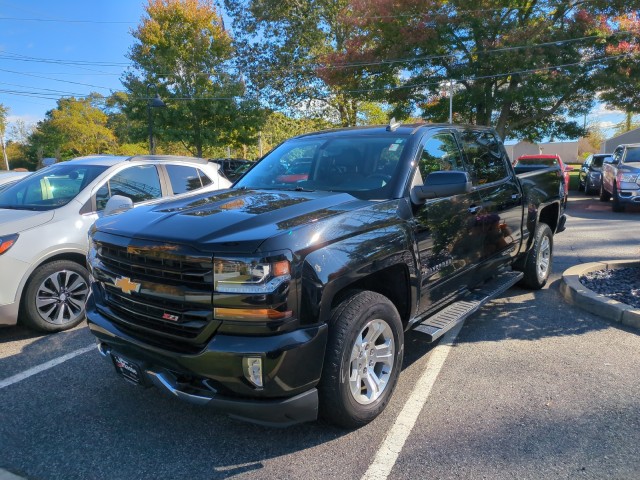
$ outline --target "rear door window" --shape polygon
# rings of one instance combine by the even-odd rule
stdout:
[[[164,165],[169,176],[172,188],[174,194],[182,194],[202,187],[202,184],[197,168],[184,165]]]
[[[507,165],[507,158],[502,146],[495,134],[489,131],[477,130],[469,130],[461,132],[463,147],[466,156],[468,169],[473,185],[482,185],[502,180],[509,176],[509,171]]]

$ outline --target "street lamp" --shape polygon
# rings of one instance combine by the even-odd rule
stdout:
[[[153,135],[153,118],[151,109],[154,108],[166,107],[166,104],[162,100],[157,92],[157,87],[152,84],[147,84],[147,95],[148,103],[147,101],[148,119],[149,147],[149,151],[151,155],[155,155],[155,145]],[[155,97],[153,98],[150,97],[150,89],[152,87],[156,90]]]

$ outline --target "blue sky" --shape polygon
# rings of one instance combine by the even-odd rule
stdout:
[[[147,3],[140,0],[0,0],[0,102],[9,108],[9,123],[20,118],[31,124],[41,120],[47,111],[55,107],[57,97],[73,95],[85,95],[93,91],[106,95],[122,88],[120,78],[128,62],[125,56],[133,42],[130,31],[137,26],[143,14],[143,5]]]
[[[46,112],[56,107],[56,100],[63,96],[83,96],[93,91],[106,95],[122,88],[120,78],[128,62],[125,56],[133,42],[130,31],[138,25],[144,11],[145,0],[0,0],[0,103],[9,107],[9,124],[21,118],[29,125],[43,119]],[[600,105],[587,119],[588,123],[600,123],[606,129],[622,120],[622,114],[608,111]]]

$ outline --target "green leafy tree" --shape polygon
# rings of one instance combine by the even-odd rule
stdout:
[[[346,44],[346,54],[335,58],[327,82],[339,85],[357,69],[370,78],[373,86],[369,93],[370,98],[386,100],[396,106],[396,115],[403,116],[418,109],[426,120],[447,122],[449,115],[449,82],[453,79],[453,118],[458,121],[495,126],[502,137],[518,137],[536,141],[548,136],[559,138],[574,137],[585,133],[581,125],[570,118],[581,117],[592,108],[599,85],[593,78],[607,65],[618,60],[606,49],[634,37],[618,24],[607,19],[633,9],[626,2],[597,0],[588,2],[557,0],[523,2],[511,0],[353,0],[346,22],[358,27],[359,33]]]
[[[344,22],[343,18],[351,2],[347,0],[224,0],[225,6],[233,18],[237,44],[240,52],[238,61],[243,71],[247,73],[250,83],[273,108],[310,116],[316,116],[331,119],[335,117],[342,126],[357,125],[360,111],[360,98],[354,92],[368,85],[365,74],[351,69],[350,75],[343,75],[340,82],[327,83],[321,73],[328,68],[325,64],[330,63],[333,56],[343,54],[348,42],[357,31],[356,26]]]
[[[223,25],[220,17],[210,0],[148,0],[145,16],[133,34],[135,41],[128,55],[134,65],[122,79],[128,97],[123,97],[124,112],[130,121],[147,124],[148,103],[157,93],[166,104],[166,108],[153,108],[154,133],[164,147],[178,141],[192,154],[200,157],[210,148],[236,142],[254,141],[262,118],[257,102],[243,98],[245,87],[241,78],[232,68],[231,62],[234,52],[231,38]]]
[[[88,97],[79,99],[72,97],[59,99],[56,108],[47,112],[45,119],[39,122],[29,140],[30,146],[29,150],[31,158],[35,157],[40,161],[44,157],[55,157],[62,161],[73,157],[92,154],[109,153],[115,146],[115,137],[113,133],[107,126],[107,115],[94,105],[102,102],[103,98],[97,94],[92,94]]]

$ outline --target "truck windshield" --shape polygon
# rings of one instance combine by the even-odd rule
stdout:
[[[350,193],[359,198],[374,199],[388,199],[391,194],[391,184],[398,170],[399,161],[407,141],[408,136],[392,133],[377,135],[352,135],[348,137],[337,136],[333,137],[329,136],[295,139],[285,142],[270,153],[234,185],[235,188],[337,191]]]
[[[65,205],[75,198],[82,189],[108,168],[106,166],[69,164],[60,163],[41,170],[33,174],[21,181],[0,192],[0,208],[11,209],[38,210],[51,210]]]
[[[624,163],[640,163],[640,147],[636,147],[634,148],[628,148],[626,154],[625,158]]]

